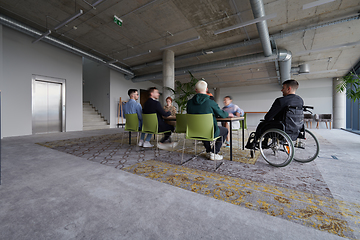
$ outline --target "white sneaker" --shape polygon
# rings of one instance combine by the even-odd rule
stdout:
[[[157,146],[158,146],[159,149],[165,149],[163,150],[167,149],[172,148],[173,144],[174,143],[163,143],[159,142]]]
[[[143,139],[142,141],[141,139],[138,144],[138,146],[142,147],[144,143]]]
[[[145,148],[149,148],[154,146],[148,141],[145,141],[143,144],[144,149]]]
[[[214,160],[214,161],[218,160],[222,160],[223,158],[223,156],[218,154],[210,153],[210,160]]]
[[[170,143],[171,147],[174,148],[178,145],[178,142],[174,142]]]

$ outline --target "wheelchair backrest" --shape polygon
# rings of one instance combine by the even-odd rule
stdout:
[[[290,137],[294,142],[298,137],[301,131],[304,127],[304,120],[303,107],[299,107],[289,106],[285,112],[284,116],[283,123],[285,127],[285,131]]]

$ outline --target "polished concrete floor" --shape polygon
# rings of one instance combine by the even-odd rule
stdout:
[[[35,144],[40,142],[117,133],[122,129],[105,129],[91,131],[73,132],[16,137],[2,139],[2,184],[0,188],[0,239],[144,239],[341,239],[341,237],[279,218],[211,198],[123,171],[78,157]],[[313,129],[321,144],[321,150],[316,165],[335,199],[360,204],[360,147],[360,135],[354,134],[341,130]]]

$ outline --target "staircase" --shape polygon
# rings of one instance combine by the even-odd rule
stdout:
[[[93,106],[88,102],[83,102],[83,130],[88,130],[103,129],[111,127],[108,124]]]

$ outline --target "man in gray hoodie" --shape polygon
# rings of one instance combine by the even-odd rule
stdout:
[[[216,102],[212,100],[210,100],[210,96],[206,94],[207,88],[207,83],[201,80],[196,83],[195,87],[197,94],[191,99],[187,103],[187,113],[190,114],[209,114],[209,113],[213,114],[214,130],[214,137],[222,136],[216,140],[215,147],[215,155],[213,149],[211,149],[210,141],[203,141],[205,148],[210,160],[222,160],[223,156],[218,154],[224,141],[225,141],[228,131],[225,127],[219,126],[217,124],[216,117],[226,118],[229,117],[234,117],[233,113],[228,113],[220,109],[220,108]]]

